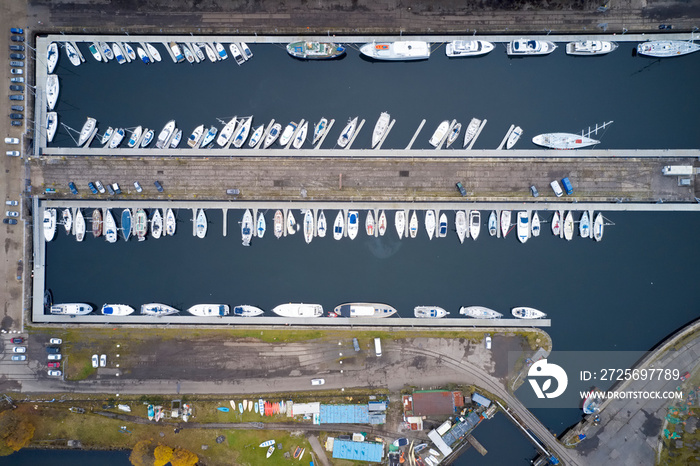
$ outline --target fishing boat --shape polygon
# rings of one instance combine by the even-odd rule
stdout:
[[[229,315],[230,309],[229,305],[223,304],[197,304],[187,309],[187,312],[193,315],[206,317],[207,316],[224,316]]]
[[[531,221],[531,235],[534,237],[538,237],[541,229],[540,220],[537,212],[535,211],[533,214]]]
[[[143,130],[142,126],[137,126],[133,131],[127,143],[127,147],[133,148],[139,141],[141,137]]]
[[[566,216],[564,222],[563,228],[564,234],[564,238],[569,242],[573,237],[574,227],[574,223],[573,216],[571,211],[569,211]]]
[[[350,317],[355,318],[359,317],[372,318],[384,318],[389,317],[397,313],[396,309],[389,305],[380,303],[374,303],[358,302],[356,303],[346,303],[335,307],[329,317]]]
[[[204,129],[205,129],[204,125],[199,125],[193,130],[192,134],[188,137],[187,144],[193,148],[197,148],[202,139],[204,133]]]
[[[240,46],[243,56],[246,61],[252,58],[253,54],[246,42],[242,42],[241,41]]]
[[[292,144],[295,149],[300,149],[305,141],[308,129],[308,122],[304,122],[304,123],[299,130],[296,135]]]
[[[297,122],[290,122],[285,128],[281,135],[279,139],[279,144],[284,147],[288,144],[297,128]]]
[[[471,306],[467,307],[460,307],[460,314],[471,318],[482,319],[497,319],[502,317],[502,314],[498,312],[488,308],[481,306]]]
[[[365,44],[360,47],[360,52],[366,56],[378,60],[391,60],[395,61],[414,60],[421,60],[429,58],[431,52],[430,43],[422,41],[397,41],[395,42],[373,42]]]
[[[263,310],[257,307],[250,305],[240,305],[233,308],[232,316],[243,317],[253,317],[262,315],[264,312]]]
[[[660,41],[650,41],[638,44],[637,49],[636,48],[638,54],[657,58],[672,57],[684,55],[700,50],[700,45],[690,41],[658,40]]]
[[[560,216],[558,211],[555,211],[553,217],[551,227],[553,235],[558,236],[560,236],[561,230],[561,221]]]
[[[173,213],[173,209],[168,208],[168,209],[165,213],[165,234],[169,236],[173,236],[175,234],[175,230],[177,226],[177,222],[175,219],[175,214]],[[155,221],[155,215],[154,218]]]
[[[199,43],[200,47],[204,48],[207,58],[211,61],[209,62],[215,63],[218,59],[217,60],[217,55],[213,48],[207,43]]]
[[[323,314],[323,307],[319,304],[290,303],[277,306],[272,310],[273,313],[283,317],[292,317],[296,318],[313,317],[321,317]]]
[[[149,64],[152,62],[151,61],[148,55],[144,49],[140,47],[137,47],[137,53],[140,60],[145,64]]]
[[[296,221],[292,211],[290,210],[289,209],[287,216],[287,233],[288,235],[292,235],[296,233]]]
[[[533,137],[532,142],[537,145],[549,148],[563,150],[578,149],[595,145],[600,143],[600,141],[580,135],[569,133],[545,133]]]
[[[386,232],[387,225],[387,221],[385,212],[382,210],[377,221],[377,230],[379,234],[379,236],[383,236]]]
[[[151,236],[155,239],[159,239],[163,232],[163,219],[159,209],[155,209],[151,221]]]
[[[114,55],[116,59],[120,65],[126,63],[126,59],[124,57],[123,52],[121,48],[117,43],[113,43],[112,45],[112,49],[114,53]]]
[[[148,43],[145,43],[146,47],[148,51],[151,56],[156,62],[160,62],[161,60],[161,56],[157,49],[152,44]]]
[[[337,215],[334,224],[334,239],[339,240],[343,237],[345,226],[345,219],[342,210],[340,210]]]
[[[118,128],[114,130],[114,133],[108,143],[108,148],[112,149],[118,147],[120,143],[121,143],[123,139],[125,134],[125,130],[122,128]]]
[[[77,242],[82,242],[85,236],[86,226],[84,218],[80,208],[78,208],[76,212],[75,221],[75,234]]]
[[[348,214],[347,224],[348,226],[348,237],[353,241],[357,235],[359,228],[359,213],[356,211],[349,211]]]
[[[53,110],[57,101],[59,93],[59,80],[57,75],[53,74],[49,74],[46,80],[46,84],[47,102],[49,110]]]
[[[445,121],[441,122],[434,132],[432,136],[429,141],[430,145],[436,148],[440,145],[445,138],[449,129],[450,123],[448,120],[443,120]]]
[[[162,149],[166,147],[175,129],[176,124],[175,120],[169,120],[163,128],[159,134],[156,143],[156,148]]]
[[[403,235],[405,231],[405,210],[397,210],[395,213],[395,226],[399,239],[402,239]]]
[[[123,316],[130,315],[136,311],[130,306],[122,304],[104,304],[101,310],[101,314],[106,315],[119,316]]]
[[[263,211],[259,212],[256,224],[256,229],[257,237],[259,238],[263,238],[266,231],[266,222],[265,217]]]
[[[70,42],[66,42],[65,44],[65,48],[67,56],[70,62],[75,66],[80,66],[81,62],[79,55],[78,55],[76,50]]]
[[[47,48],[47,73],[53,73],[57,64],[58,58],[58,47],[55,42],[51,42]]]
[[[237,44],[232,42],[229,46],[231,53],[232,56],[238,65],[242,64],[245,60]]]
[[[84,303],[66,303],[64,304],[58,304],[52,305],[50,309],[50,313],[56,315],[87,315],[93,311],[93,307],[88,304]]]
[[[426,211],[425,218],[425,227],[430,240],[431,240],[435,232],[436,222],[435,213],[433,209]]]
[[[100,139],[100,143],[106,146],[109,142],[111,139],[114,133],[114,128],[110,126],[104,133]]]
[[[602,214],[598,213],[595,218],[593,225],[593,238],[597,241],[601,241],[603,236],[604,228],[604,219]]]
[[[185,58],[178,44],[177,43],[170,41],[169,46],[175,59],[177,63],[179,63],[185,60]]]
[[[145,133],[142,139],[140,144],[139,144],[141,148],[144,148],[148,146],[153,140],[155,135],[154,130],[150,129],[145,129],[144,132]]]
[[[253,220],[252,215],[249,209],[245,210],[241,223],[242,244],[249,247],[252,236],[253,230]]]
[[[356,129],[358,117],[349,120],[338,139],[337,144],[342,148],[346,147],[348,143],[352,138]]]
[[[438,229],[436,237],[446,237],[448,224],[447,218],[446,214],[442,213],[440,216],[439,220]]]
[[[471,141],[472,141],[481,125],[481,120],[476,118],[472,118],[465,132],[463,147],[467,147]]]
[[[390,114],[386,112],[382,112],[377,122],[376,122],[372,137],[372,148],[376,147],[385,135],[389,125],[390,121]]]
[[[325,215],[323,210],[321,210],[317,220],[317,236],[322,238],[326,236],[327,228],[327,223]]]
[[[494,236],[498,233],[498,218],[497,220],[498,215],[497,215],[495,210],[491,210],[491,215],[489,215],[489,235]]]
[[[122,235],[125,241],[127,241],[131,235],[132,229],[132,217],[131,210],[127,208],[128,209],[123,209],[121,216],[121,223]]]
[[[223,45],[222,44],[217,42],[215,45],[216,51],[218,55],[220,60],[225,60],[229,57],[228,56]]]
[[[551,54],[557,47],[553,42],[540,40],[530,40],[522,38],[509,42],[506,46],[506,51],[509,56],[541,55]]]
[[[453,127],[449,134],[447,138],[446,145],[445,147],[448,148],[456,141],[460,133],[462,127],[461,123],[456,123]]]
[[[234,116],[223,128],[219,134],[216,141],[217,145],[223,147],[227,145],[232,138],[236,128],[237,124],[237,117]]]
[[[518,126],[516,126],[513,130],[508,137],[506,145],[506,149],[511,149],[517,142],[522,134],[522,128]]]
[[[114,59],[114,55],[112,49],[108,46],[106,42],[100,41],[98,44],[103,57],[105,61],[112,60]]]
[[[233,140],[233,144],[236,148],[240,148],[245,142],[248,136],[251,127],[252,121],[252,117],[247,117],[241,121],[240,125],[237,129]]]
[[[593,40],[580,41],[570,42],[566,44],[566,55],[586,56],[603,55],[611,52],[617,49],[618,45],[617,43],[611,41]]]
[[[417,318],[443,318],[450,313],[442,308],[434,306],[418,306],[414,308],[414,316]]]
[[[516,307],[512,309],[512,315],[517,318],[524,319],[537,319],[546,317],[545,313],[536,309],[528,307]]]
[[[206,236],[207,228],[207,219],[205,214],[204,209],[199,209],[196,219],[196,234],[198,238],[202,239]]]
[[[77,146],[80,147],[84,145],[92,136],[97,130],[96,123],[97,123],[94,118],[88,117],[81,130]]]
[[[490,42],[479,40],[456,40],[447,43],[446,48],[446,55],[451,58],[458,57],[465,57],[485,55],[494,49],[494,45]]]
[[[329,42],[305,41],[289,43],[286,48],[288,53],[293,57],[300,59],[331,59],[339,57],[345,54],[345,48],[341,45]]]
[[[459,241],[463,243],[466,235],[467,229],[467,221],[466,212],[462,210],[457,210],[455,217],[455,226]]]
[[[411,238],[416,238],[418,230],[418,221],[416,211],[414,210],[410,219],[409,224],[409,234]]]
[[[93,237],[97,238],[102,235],[103,223],[101,210],[96,208],[97,209],[93,209],[92,216],[92,231]]]
[[[480,211],[476,210],[471,210],[469,217],[469,233],[472,239],[476,241],[480,233],[481,226]]]
[[[280,135],[281,128],[281,124],[275,122],[272,126],[266,136],[263,144],[263,148],[265,149],[271,146]]]
[[[303,226],[304,236],[306,243],[308,244],[312,241],[314,234],[314,223],[313,214],[311,209],[307,209],[304,216]]]
[[[178,314],[180,311],[173,307],[160,303],[149,303],[141,305],[141,314],[155,316],[160,317],[162,316]]]
[[[273,454],[275,450],[275,446],[273,445],[269,447],[266,454],[266,458],[268,458]]]
[[[595,414],[599,412],[604,398],[599,398],[600,394],[595,388],[590,391],[586,397],[583,402],[582,409],[584,414]]]
[[[200,146],[202,148],[206,147],[213,142],[215,138],[218,131],[219,130],[215,126],[211,126],[207,132],[205,133]]]
[[[116,223],[112,215],[110,210],[108,209],[105,214],[103,226],[104,236],[108,243],[115,243],[117,240],[117,230]]]
[[[274,217],[274,234],[278,239],[282,236],[283,232],[284,222],[283,215],[281,211],[282,210],[277,210]]]
[[[70,209],[67,208],[63,210],[61,215],[62,219],[62,223],[65,229],[67,234],[70,234],[73,222],[72,221],[72,215]]]
[[[588,238],[590,235],[590,219],[587,211],[584,211],[581,217],[579,224],[579,233],[582,238]]]
[[[374,215],[373,215],[371,210],[367,210],[367,217],[365,217],[365,231],[367,232],[367,236],[374,236]]]
[[[505,210],[501,212],[501,217],[500,221],[501,225],[501,232],[503,237],[505,238],[510,229],[511,215],[511,211],[507,210]]]
[[[261,125],[256,128],[253,129],[252,134],[249,141],[249,147],[253,148],[257,146],[260,141],[264,131],[264,125]]]
[[[328,124],[328,120],[323,116],[319,121],[319,122],[314,125],[313,137],[312,144],[316,144],[317,141],[325,134]]]
[[[46,117],[47,139],[48,142],[52,142],[56,132],[58,125],[58,116],[57,112],[48,112]]]
[[[181,48],[183,52],[184,56],[188,63],[193,64],[194,64],[195,60],[195,58],[194,54],[186,43],[183,43],[181,47]]]
[[[518,211],[517,216],[517,233],[518,239],[521,243],[525,243],[528,240],[530,231],[529,218],[529,214],[525,211]]]

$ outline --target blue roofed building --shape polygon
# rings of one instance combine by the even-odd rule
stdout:
[[[329,405],[323,404],[320,406],[319,421],[321,424],[328,423],[345,423],[368,424],[370,423],[368,405]]]
[[[383,444],[366,442],[357,442],[334,439],[333,448],[332,458],[370,462],[375,462],[380,463],[383,459]]]

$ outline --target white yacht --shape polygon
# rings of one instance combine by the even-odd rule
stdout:
[[[452,128],[449,133],[447,138],[445,147],[448,148],[456,141],[461,131],[461,127],[462,127],[461,123],[456,123]]]
[[[375,148],[383,138],[388,128],[390,121],[390,114],[386,112],[382,112],[375,126],[372,137],[372,148]]]
[[[563,223],[563,227],[564,237],[569,242],[573,237],[574,227],[574,223],[573,216],[570,210],[567,214]]]
[[[272,126],[266,136],[263,144],[263,148],[266,149],[271,146],[280,135],[281,128],[281,124],[275,122]]]
[[[335,240],[339,240],[343,237],[345,226],[345,220],[342,209],[337,214],[334,224],[334,228],[333,235]]]
[[[507,140],[506,147],[506,149],[511,149],[517,142],[521,136],[522,134],[522,128],[518,126],[513,129],[513,130],[510,134]]]
[[[199,209],[196,219],[196,236],[201,239],[205,237],[207,232],[207,220],[206,215],[203,209]]]
[[[476,118],[472,118],[465,132],[463,147],[467,147],[471,141],[472,141],[481,125],[482,120]]]
[[[252,58],[253,54],[246,42],[241,42],[240,44],[240,48],[244,58],[246,61]]]
[[[612,52],[618,47],[617,43],[609,41],[595,40],[586,40],[582,41],[570,42],[566,44],[566,53],[569,55],[585,56],[602,55]]]
[[[187,312],[193,315],[198,316],[206,317],[207,316],[220,316],[218,317],[229,315],[230,309],[229,305],[221,304],[197,304],[187,309]]]
[[[50,208],[44,210],[43,219],[43,227],[44,237],[47,242],[53,240],[56,230],[56,220],[57,214],[56,209]]]
[[[287,233],[288,235],[292,235],[296,233],[297,226],[295,218],[293,213],[292,210],[289,210],[287,216]]]
[[[348,237],[352,240],[354,240],[359,230],[359,213],[356,211],[349,211],[347,219],[348,231]]]
[[[409,223],[409,234],[411,238],[416,238],[418,231],[418,225],[419,225],[416,212],[415,209],[412,213]]]
[[[468,317],[480,319],[494,319],[501,318],[502,314],[498,312],[488,308],[481,306],[471,306],[467,307],[460,307],[460,314],[464,315]]]
[[[163,218],[160,212],[160,209],[155,209],[151,221],[151,235],[154,239],[158,239],[162,236],[163,230]]]
[[[113,43],[112,45],[112,49],[114,53],[114,55],[116,59],[120,65],[126,63],[126,58],[125,60],[124,54],[121,48],[118,43]]]
[[[241,51],[236,43],[232,43],[228,45],[232,56],[238,65],[239,65],[245,62],[245,59],[242,54]]]
[[[321,210],[317,220],[317,236],[322,238],[326,236],[327,228],[327,223],[325,215],[323,210]]]
[[[545,133],[533,137],[532,142],[537,145],[549,148],[564,150],[584,148],[601,143],[600,141],[592,139],[592,138],[570,133]]]
[[[601,241],[603,236],[604,228],[604,219],[602,214],[598,213],[595,218],[593,225],[593,238],[597,241]]]
[[[93,307],[88,304],[84,303],[67,303],[63,304],[56,304],[51,306],[50,311],[51,314],[60,315],[85,315],[90,313],[93,311]]]
[[[376,225],[379,235],[380,236],[384,236],[387,226],[387,219],[384,210],[382,210],[377,221],[377,225]]]
[[[261,210],[258,214],[258,218],[256,224],[256,233],[258,238],[263,238],[266,231],[266,220],[264,214]]]
[[[296,149],[300,149],[305,142],[308,129],[308,121],[306,121],[297,132],[292,145]]]
[[[492,211],[490,215],[489,216],[488,224],[488,228],[490,236],[496,236],[497,234],[498,226],[498,222],[497,215],[496,211]]]
[[[155,135],[154,130],[145,128],[147,129],[144,129],[144,134],[140,144],[138,145],[142,148],[146,147],[152,142]]]
[[[445,138],[449,129],[450,123],[448,120],[443,120],[434,132],[432,136],[429,141],[430,145],[436,148],[440,145]]]
[[[169,315],[177,314],[181,311],[173,307],[160,303],[149,303],[141,305],[141,314],[155,316],[159,317]]]
[[[226,52],[224,47],[221,43],[217,42],[215,45],[216,51],[218,55],[220,60],[225,60],[228,58],[228,54]]]
[[[169,142],[175,128],[175,120],[169,120],[159,134],[156,144],[156,148],[162,149],[166,147]]]
[[[402,239],[403,235],[405,231],[405,210],[397,210],[395,213],[395,226],[399,239]]]
[[[105,315],[120,316],[126,316],[131,314],[136,311],[130,306],[122,304],[104,304],[101,310],[101,314]]]
[[[540,40],[530,40],[522,38],[520,39],[514,40],[508,43],[506,47],[507,54],[510,56],[543,55],[552,53],[557,47],[553,42]]]
[[[176,229],[176,219],[173,210],[170,208],[168,208],[165,215],[165,233],[169,236],[174,236]]]
[[[47,137],[47,141],[50,142],[53,140],[58,126],[58,116],[57,112],[48,112],[46,119]]]
[[[237,124],[237,117],[234,116],[223,128],[219,134],[218,138],[217,138],[216,142],[220,147],[224,147],[232,138],[236,128]]]
[[[129,43],[124,42],[123,44],[122,42],[122,49],[123,47],[125,53],[129,60],[134,61],[135,61],[136,57],[136,54],[134,50]]]
[[[352,138],[356,129],[358,117],[354,117],[356,118],[350,120],[341,133],[337,141],[338,145],[342,148],[346,147],[349,142]]]
[[[279,239],[283,235],[284,227],[284,216],[281,210],[277,210],[274,216],[274,223],[273,221],[274,229],[274,235]]]
[[[535,211],[533,214],[531,221],[531,235],[534,237],[538,237],[540,233],[541,229],[540,220],[537,212]]]
[[[297,123],[292,121],[287,125],[279,138],[279,145],[284,147],[288,144],[297,128]]]
[[[448,223],[446,214],[443,212],[440,216],[439,220],[438,229],[436,235],[436,237],[446,237],[448,227]]]
[[[650,41],[638,44],[637,49],[637,54],[653,57],[663,58],[666,57],[672,57],[684,55],[700,50],[700,44],[689,41],[658,40],[660,41]]]
[[[61,214],[62,220],[61,224],[62,223],[65,229],[67,234],[70,234],[73,225],[72,216],[70,208],[67,208],[62,211],[62,216]]]
[[[517,233],[518,239],[521,243],[525,243],[528,239],[530,230],[529,220],[529,216],[528,212],[524,211],[518,211],[517,216]]]
[[[204,133],[205,126],[203,124],[196,127],[188,138],[187,143],[190,147],[194,148],[198,148],[201,141],[203,137]]]
[[[312,241],[314,234],[314,223],[313,214],[311,209],[307,209],[304,216],[303,227],[304,237],[307,244],[308,244]]]
[[[417,318],[442,318],[449,314],[445,309],[435,306],[418,306],[414,308],[414,316]]]
[[[463,210],[457,210],[455,218],[455,224],[456,230],[460,243],[463,243],[468,229],[466,212]]]
[[[252,236],[253,230],[253,220],[252,215],[249,209],[245,210],[241,223],[242,244],[249,247]]]
[[[77,242],[82,242],[85,236],[86,228],[86,224],[82,213],[79,207],[76,212],[75,221],[75,234]]]
[[[256,128],[253,129],[252,134],[250,138],[248,143],[249,147],[254,148],[258,145],[263,134],[265,126],[261,125]]]
[[[590,235],[590,219],[587,211],[584,211],[581,217],[579,224],[579,233],[582,238],[588,238]]]
[[[78,55],[76,50],[70,42],[66,42],[65,45],[65,50],[69,60],[74,66],[78,66],[82,63],[81,62],[79,55]]]
[[[110,139],[108,144],[108,148],[113,149],[119,146],[119,145],[122,141],[125,135],[125,132],[123,128],[118,128],[116,129],[115,129],[111,139]]]
[[[360,52],[366,56],[378,60],[390,60],[394,61],[415,60],[429,59],[431,51],[430,43],[422,41],[397,41],[395,42],[374,42],[365,44],[360,47]]]
[[[100,139],[100,143],[104,145],[106,147],[107,144],[111,139],[114,133],[114,128],[110,126],[104,133]]]
[[[243,145],[248,138],[248,134],[250,131],[250,127],[253,123],[253,117],[251,116],[246,118],[241,119],[241,124],[236,128],[236,132],[233,138],[233,147],[239,148]]]
[[[361,317],[368,318],[384,318],[389,317],[397,313],[397,310],[390,305],[378,303],[357,302],[355,303],[347,303],[336,306],[330,315],[332,317],[348,317],[357,318]]]
[[[501,213],[501,217],[500,221],[501,225],[501,232],[504,239],[507,235],[510,229],[511,215],[511,211],[507,210],[503,210]]]
[[[80,147],[84,145],[92,136],[97,130],[96,121],[94,118],[88,117],[81,130],[77,146]]]
[[[553,217],[551,226],[552,232],[554,236],[560,236],[561,230],[561,220],[560,215],[558,211],[555,211]]]
[[[517,307],[512,309],[512,315],[517,318],[524,319],[537,319],[546,317],[545,313],[536,309],[528,307]]]
[[[206,147],[213,142],[217,134],[218,130],[218,128],[214,126],[211,126],[206,133],[204,133],[200,147],[200,148],[204,148]]]
[[[313,138],[312,144],[316,144],[319,139],[324,135],[328,127],[328,120],[323,116],[319,121],[319,122],[314,125]]]
[[[54,109],[59,93],[59,80],[57,75],[53,74],[48,74],[46,81],[46,87],[47,101],[48,107],[50,111]]]
[[[161,56],[157,49],[152,44],[148,43],[144,44],[146,45],[147,50],[151,56],[156,62],[160,62],[161,60]]]
[[[275,307],[272,311],[275,314],[282,317],[304,318],[315,317],[321,317],[323,314],[323,307],[319,304],[289,303],[287,304],[283,304]]]
[[[252,317],[259,316],[264,314],[263,310],[257,307],[250,305],[241,305],[233,307],[232,315],[238,317]]]
[[[464,57],[485,55],[494,49],[494,45],[490,42],[479,40],[457,40],[446,43],[446,55],[449,57]]]
[[[138,126],[133,130],[131,135],[127,143],[128,148],[133,148],[140,140],[143,132],[143,128],[142,126]]]
[[[151,59],[149,57],[147,53],[142,47],[138,46],[136,51],[140,60],[145,64],[149,64],[151,63]]]
[[[117,240],[117,230],[116,223],[112,215],[110,210],[108,209],[105,214],[104,217],[103,227],[105,239],[106,239],[108,243],[115,243]]]
[[[435,214],[434,210],[431,209],[426,211],[425,218],[425,227],[430,240],[431,240],[435,232],[436,222]]]
[[[47,73],[53,73],[57,64],[58,58],[58,47],[55,42],[51,42],[47,48]],[[101,55],[100,58],[98,61],[101,61]],[[99,51],[98,54],[99,57]]]
[[[375,234],[375,225],[374,216],[372,210],[368,210],[367,213],[365,223],[365,229],[368,236],[374,236]]]
[[[469,234],[473,240],[477,240],[480,233],[481,226],[480,211],[476,210],[471,210],[469,216]]]

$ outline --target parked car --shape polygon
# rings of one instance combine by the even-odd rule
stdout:
[[[18,205],[18,201],[14,200],[6,200],[5,204],[9,206],[16,206]]]
[[[48,346],[47,348],[46,346],[46,352],[49,354],[56,354],[60,353],[60,348],[52,346]]]
[[[48,370],[48,375],[51,376],[60,377],[62,374],[63,373],[59,370]]]
[[[16,77],[13,77],[9,80],[13,83],[24,83],[24,78],[20,76]]]
[[[78,191],[74,183],[73,182],[69,182],[69,187],[72,194],[77,195],[78,193]]]
[[[48,362],[47,365],[48,368],[51,369],[58,369],[60,366],[60,362]]]
[[[111,185],[108,183],[106,186],[107,193],[108,192],[110,195],[114,195],[115,193]]]
[[[687,371],[683,373],[680,379],[681,381],[685,381],[686,380],[690,377],[690,373]]]
[[[20,156],[20,152],[18,151],[6,151],[6,155],[9,156],[14,157],[18,157]]]
[[[463,197],[466,196],[467,196],[467,192],[465,188],[463,186],[461,182],[457,182],[456,185],[457,188],[460,193]]]
[[[164,191],[164,190],[160,182],[156,180],[154,183],[155,186],[158,191],[158,192],[163,193]]]
[[[97,354],[93,354],[92,357],[91,362],[92,360],[92,366],[93,368],[97,368],[99,363],[98,355]]]
[[[56,192],[55,188],[46,188],[45,191],[45,193],[56,193]]]
[[[23,354],[19,355],[12,355],[11,360],[14,361],[25,361],[27,358],[27,356]]]
[[[23,73],[23,69],[19,68],[11,68],[11,74],[16,75],[22,75]]]
[[[24,342],[24,338],[22,337],[15,337],[11,339],[11,343],[16,344],[21,344]]]
[[[550,185],[551,187],[557,197],[561,197],[563,194],[563,192],[557,180],[555,180],[550,183]]]
[[[539,196],[539,193],[537,189],[533,184],[530,188],[531,193],[534,198],[535,196],[535,198]]]
[[[104,354],[103,353],[100,357],[99,364],[100,367],[106,367],[107,356]]]
[[[10,61],[10,66],[21,68],[25,67],[24,66],[24,62],[22,61]]]
[[[492,344],[492,339],[490,335],[488,333],[485,337],[485,347],[487,350],[491,350]]]
[[[10,45],[10,50],[13,51],[24,51],[25,49],[26,48],[22,45]]]
[[[5,144],[19,144],[19,140],[18,138],[14,138],[6,137],[4,140]]]
[[[573,193],[573,188],[571,183],[568,177],[564,177],[561,181],[565,191],[567,195],[572,195]]]
[[[19,113],[11,113],[10,116],[11,120],[12,119],[20,120],[24,118],[23,114]]]
[[[6,216],[11,217],[19,217],[19,213],[15,211],[6,211]]]
[[[12,120],[11,122],[11,126],[22,126],[23,122],[22,120]]]
[[[10,59],[13,60],[24,60],[24,58],[25,58],[23,53],[11,53],[10,55]]]
[[[9,95],[9,100],[14,101],[24,101],[24,97],[23,95],[19,95],[11,94],[13,95]]]
[[[17,220],[13,218],[4,218],[3,221],[4,224],[16,225],[17,224]]]
[[[121,194],[121,190],[118,184],[119,183],[113,183],[112,186],[113,189],[116,194]]]
[[[227,195],[239,195],[240,193],[240,189],[234,188],[230,188],[232,189],[227,189],[226,192]]]
[[[11,29],[10,27],[10,32],[13,34],[23,34],[23,29],[21,28],[12,27]]]
[[[47,359],[51,361],[52,360],[61,360],[62,356],[60,353],[55,353],[57,354],[49,354],[47,355]]]
[[[323,379],[312,379],[311,381],[311,385],[314,386],[319,386],[325,384],[325,380]]]
[[[134,186],[137,192],[140,193],[142,192],[142,188],[138,181],[135,181],[134,184]]]
[[[24,42],[24,36],[17,35],[13,35],[10,37],[11,41],[16,42]]]
[[[62,344],[62,339],[58,338],[51,338],[49,341],[50,344],[55,345],[53,344],[58,345]]]
[[[24,91],[24,87],[23,85],[15,84],[11,84],[9,87],[11,91]]]
[[[22,105],[11,105],[11,109],[12,111],[23,112],[24,110],[24,106]]]
[[[17,346],[13,347],[13,353],[26,353],[26,347],[22,346]]]
[[[92,182],[90,182],[89,181],[88,186],[90,190],[93,194],[98,194],[98,191]]]
[[[98,180],[96,180],[94,184],[100,193],[105,193],[105,189],[101,182]]]

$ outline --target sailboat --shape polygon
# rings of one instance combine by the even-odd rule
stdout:
[[[579,233],[582,238],[588,238],[590,235],[590,221],[589,216],[587,211],[584,211],[581,217],[579,224]]]
[[[176,219],[173,210],[169,207],[166,212],[165,219],[165,233],[169,236],[174,236],[176,229]]]
[[[425,227],[430,240],[432,240],[433,235],[435,232],[436,221],[435,217],[435,213],[433,209],[426,211],[425,218]]]
[[[409,224],[409,234],[411,238],[416,238],[418,230],[418,221],[416,212],[415,209],[412,213],[411,218]]]
[[[327,223],[325,215],[322,209],[318,217],[317,224],[317,236],[322,238],[326,236],[327,228]]]
[[[368,236],[374,236],[375,232],[375,224],[373,214],[371,210],[369,210],[366,217],[365,226],[366,232]]]
[[[350,120],[339,136],[337,143],[342,148],[346,147],[348,143],[353,136],[357,125],[358,117],[354,117],[356,118]]]
[[[345,221],[344,216],[342,210],[340,210],[337,215],[334,224],[334,239],[339,240],[343,237],[345,225]]]
[[[132,228],[132,217],[130,209],[127,208],[122,211],[121,220],[122,230],[122,234],[125,241],[129,241],[128,240],[131,234]]]
[[[375,126],[374,131],[372,137],[372,148],[375,148],[383,138],[388,128],[390,121],[390,114],[386,112],[382,112]]]
[[[151,235],[154,239],[158,239],[161,237],[163,230],[163,219],[159,209],[155,209],[153,216],[151,220]]]
[[[85,236],[86,226],[84,218],[80,208],[78,208],[76,212],[75,223],[75,232],[77,242],[82,242]]]
[[[570,241],[573,237],[574,225],[573,216],[571,211],[569,211],[566,216],[565,218],[563,228],[564,226],[564,236],[567,241]]]
[[[593,238],[597,241],[601,241],[602,239],[604,228],[604,220],[602,214],[598,213],[595,218],[593,226]]]
[[[382,210],[379,216],[379,218],[377,222],[377,226],[378,232],[380,236],[384,236],[387,226],[387,220],[385,212]]]
[[[61,215],[62,219],[62,223],[65,229],[67,234],[71,233],[72,226],[73,224],[71,210],[67,208],[63,210]]]
[[[463,244],[467,230],[467,224],[466,213],[462,210],[458,210],[455,217],[455,226],[459,241]]]
[[[256,224],[256,230],[258,239],[259,238],[263,238],[266,231],[266,222],[265,217],[263,212],[259,212],[258,217]]]
[[[395,226],[399,239],[402,239],[405,229],[405,210],[397,210],[395,213]]]
[[[507,235],[510,229],[511,213],[511,211],[507,210],[505,210],[501,212],[501,217],[500,221],[501,225],[501,232],[504,239]]]
[[[248,208],[244,213],[243,218],[241,224],[242,244],[249,247],[252,236],[253,228],[252,222],[253,224],[252,214]]]
[[[288,212],[287,219],[287,235],[291,235],[296,233],[296,221],[292,211],[291,210]]]
[[[282,236],[284,227],[284,222],[283,215],[281,211],[282,210],[277,210],[274,217],[274,234],[278,239]]]
[[[201,239],[206,236],[207,228],[207,219],[205,214],[204,209],[199,209],[196,219],[196,236]]]
[[[116,223],[112,215],[110,210],[108,209],[105,214],[104,219],[103,227],[105,239],[106,239],[108,243],[115,243],[117,240],[117,232]]]
[[[541,227],[539,217],[537,212],[535,211],[533,214],[531,222],[531,233],[533,237],[535,237],[539,236]]]
[[[312,241],[314,233],[314,223],[313,214],[310,208],[305,211],[303,226],[305,240],[308,245]]]
[[[492,211],[489,217],[488,226],[488,228],[490,236],[496,236],[498,228],[498,223],[496,211]]]

